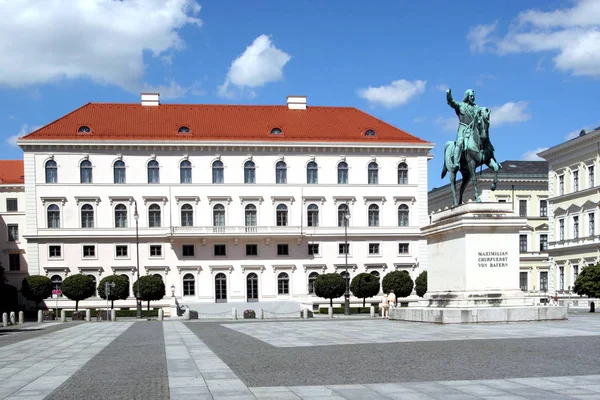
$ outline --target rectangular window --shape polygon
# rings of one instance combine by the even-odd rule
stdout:
[[[527,252],[527,235],[519,235],[520,251],[521,252]]]
[[[289,245],[287,244],[277,244],[277,255],[280,256],[285,256],[289,255]]]
[[[256,244],[246,244],[246,256],[257,256],[258,254],[258,245]]]
[[[540,291],[543,292],[547,292],[548,288],[548,272],[546,271],[541,271],[540,274]]]
[[[595,186],[595,171],[594,166],[589,166],[588,169],[589,187],[590,188],[596,187]]]
[[[502,203],[506,203],[508,201],[505,199],[498,199],[498,202]]]
[[[579,274],[579,270],[578,265],[573,265],[573,285],[577,279]]]
[[[215,244],[214,247],[214,256],[218,256],[222,257],[226,256],[226,245],[224,244]]]
[[[560,219],[559,222],[559,239],[560,241],[564,241],[565,236],[564,227],[564,219]]]
[[[120,167],[114,166],[113,169],[113,173],[114,183],[117,184],[125,184],[126,182],[126,172],[124,164],[121,164],[124,166]]]
[[[559,195],[564,195],[564,175],[560,175],[559,178]]]
[[[595,234],[595,214],[593,213],[589,213],[588,216],[588,220],[589,236],[594,236]]]
[[[8,233],[8,241],[14,242],[19,240],[19,233],[18,224],[9,224],[7,225]]]
[[[562,267],[559,267],[559,290],[564,290],[564,267],[560,266]]]
[[[338,184],[348,184],[348,169],[346,168],[339,168],[338,166]]]
[[[192,171],[191,166],[189,167],[184,167],[180,166],[180,183],[183,184],[191,184],[192,182]]]
[[[547,217],[547,200],[540,200],[540,217]]]
[[[402,254],[406,255],[409,254],[409,243],[399,243],[398,248],[398,250],[399,254],[404,255]]]
[[[548,235],[546,234],[540,234],[540,251],[547,251],[548,249]]]
[[[9,271],[20,271],[20,254],[18,253],[13,253],[9,254]]]
[[[15,198],[10,198],[6,199],[6,204],[7,212],[17,212],[18,210],[18,200]]]
[[[128,246],[126,245],[116,245],[115,250],[115,255],[117,258],[122,257],[128,257]]]
[[[520,272],[520,289],[523,291],[527,291],[528,289],[528,273],[526,272]]]
[[[162,257],[162,245],[150,245],[150,257]]]
[[[527,215],[527,200],[519,200],[519,216],[524,217],[528,216]]]
[[[319,244],[315,243],[309,243],[308,246],[308,255],[317,256],[319,255]]]
[[[573,174],[573,191],[575,192],[579,190],[579,171],[574,171]]]
[[[185,245],[182,245],[182,256],[185,257],[193,257],[195,254],[195,249],[194,245],[187,244],[183,244]]]
[[[57,245],[50,245],[49,248],[49,257],[52,258],[61,258],[62,256],[62,250],[61,246]]]
[[[338,248],[338,252],[340,255],[349,254],[350,244],[343,243],[339,243]]]
[[[368,247],[369,253],[369,255],[379,255],[380,253],[380,244],[378,243],[369,243],[369,249]]]
[[[93,245],[84,245],[83,248],[83,257],[86,258],[95,258],[96,256],[96,247]]]
[[[574,216],[573,219],[573,238],[575,239],[579,238],[579,218],[578,216]]]

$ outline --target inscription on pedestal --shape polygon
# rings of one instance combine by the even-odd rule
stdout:
[[[481,268],[495,268],[508,267],[508,251],[478,251],[478,266]]]

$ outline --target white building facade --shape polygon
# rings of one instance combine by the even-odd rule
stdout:
[[[407,269],[414,279],[426,266],[426,245],[419,228],[427,223],[427,166],[432,145],[352,108],[306,107],[306,97],[289,97],[287,106],[260,107],[185,105],[161,105],[157,95],[143,95],[142,104],[89,104],[18,141],[24,152],[26,226],[28,273],[50,276],[57,288],[68,274],[82,273],[94,276],[97,282],[109,274],[125,274],[133,284],[137,274],[160,274],[167,288],[167,298],[172,294],[188,303],[275,301],[280,300],[317,301],[312,284],[319,274],[349,271],[350,278],[363,271],[383,276],[394,269]],[[347,230],[343,225],[343,213],[350,214]]]

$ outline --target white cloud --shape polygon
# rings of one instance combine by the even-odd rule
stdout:
[[[189,93],[191,94],[200,96],[205,94],[205,92],[200,86],[200,82],[195,82],[191,85],[187,87],[183,87],[172,80],[168,80],[168,85],[160,84],[162,85],[154,85],[144,84],[141,91],[148,92],[153,92],[160,93],[161,99],[178,98],[182,97]]]
[[[569,72],[577,76],[589,76],[600,78],[600,0],[576,0],[570,8],[565,8],[548,11],[528,10],[519,14],[504,37],[492,37],[497,24],[487,25],[482,25],[472,28],[467,36],[471,50],[480,52],[487,50],[493,51],[499,54],[520,53],[550,53],[555,54],[553,61],[556,68],[562,71]]]
[[[230,89],[230,85],[234,85],[242,92],[248,88],[255,88],[265,85],[266,83],[278,81],[283,79],[283,67],[290,61],[291,56],[283,51],[275,47],[269,36],[263,34],[255,39],[251,45],[237,58],[232,63],[226,76],[225,81],[218,89],[218,95],[225,97],[230,97],[234,95]],[[254,91],[250,89],[249,94],[252,97],[256,95]]]
[[[102,0],[58,0],[48,1],[26,0],[0,1],[0,13],[3,17],[0,26],[0,85],[19,87],[46,83],[65,79],[86,78],[102,84],[115,85],[133,92],[139,92],[143,85],[144,67],[144,52],[149,52],[155,57],[165,60],[172,59],[173,52],[183,49],[185,45],[177,31],[187,25],[201,26],[201,20],[195,17],[201,9],[196,0],[130,0],[124,1]]]
[[[581,128],[572,131],[566,134],[564,138],[565,141],[571,140],[577,137],[579,137],[582,130],[588,131],[596,129],[600,123],[599,121],[598,123],[597,123],[593,125],[587,125]]]
[[[436,86],[437,89],[443,92],[447,92],[445,91],[449,89],[449,86],[446,84],[440,84]]]
[[[9,145],[14,147],[18,147],[17,142],[18,139],[42,127],[42,126],[38,125],[32,126],[30,129],[28,124],[23,124],[18,134],[14,135],[11,136],[6,139],[6,143]]]
[[[423,93],[426,87],[426,81],[421,80],[409,81],[403,79],[394,81],[389,86],[372,87],[370,85],[367,89],[358,89],[358,95],[372,104],[379,104],[387,108],[397,107],[406,104],[413,97]]]
[[[420,123],[426,121],[427,118],[423,116],[418,116],[414,118],[413,117],[413,122],[418,123]]]
[[[522,156],[521,159],[525,161],[543,161],[545,160],[537,155],[537,154],[548,149],[548,147],[538,147],[537,149],[525,152]]]
[[[457,117],[453,116],[455,117],[438,117],[435,122],[444,132],[456,132],[458,128],[458,121]]]
[[[523,122],[529,120],[531,116],[528,112],[528,103],[523,101],[517,102],[508,102],[500,106],[492,107],[491,110],[491,126],[499,126],[505,124]]]

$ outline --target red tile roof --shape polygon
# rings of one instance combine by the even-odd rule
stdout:
[[[0,184],[24,184],[24,165],[23,160],[0,160]]]
[[[355,108],[347,107],[330,107],[308,106],[306,110],[289,110],[287,106],[249,106],[227,105],[175,104],[162,104],[158,106],[143,106],[139,104],[89,103],[21,139],[28,140],[88,140],[133,141],[137,140],[154,141],[264,141],[275,142],[279,141],[310,142],[354,142],[375,143],[380,142],[422,144],[428,143]],[[190,134],[179,134],[178,129],[183,126],[189,127]],[[91,133],[78,133],[80,126],[89,126]],[[364,132],[370,129],[375,131],[375,137],[365,137]],[[272,128],[280,128],[283,134],[271,135]]]

